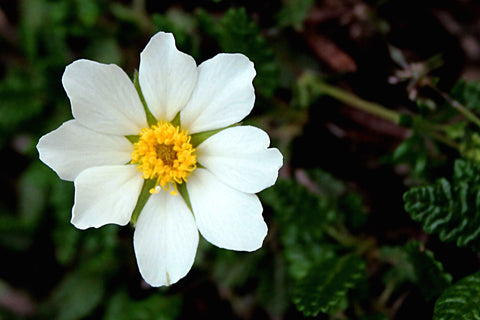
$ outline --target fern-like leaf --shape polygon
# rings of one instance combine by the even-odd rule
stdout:
[[[462,160],[456,160],[454,167],[454,172],[453,181],[451,182],[444,178],[438,179],[434,184],[430,185],[412,188],[404,194],[405,209],[414,220],[422,223],[424,231],[431,234],[437,233],[441,241],[456,241],[457,246],[470,246],[474,248],[480,248],[480,164],[476,164]]]
[[[480,272],[475,273],[475,274],[465,277],[446,290],[435,303],[433,320],[476,320],[480,319]]]
[[[365,274],[365,263],[358,255],[347,255],[340,258],[332,258],[313,267],[307,275],[296,284],[294,291],[294,301],[298,309],[306,316],[314,316],[321,312],[328,313],[337,310],[346,297],[348,290],[355,287],[358,282]]]

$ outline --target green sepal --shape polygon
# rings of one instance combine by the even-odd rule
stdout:
[[[156,125],[158,122],[156,118],[154,116],[149,109],[140,86],[138,79],[138,70],[135,70],[134,77],[134,85],[136,89],[145,111],[147,123],[150,126]]]
[[[156,180],[152,179],[147,180],[145,179],[141,190],[135,207],[132,213],[131,219],[131,223],[136,226],[136,223],[140,214],[151,195],[150,190],[151,189],[155,186]]]
[[[190,142],[194,148],[198,147],[201,143],[213,135],[223,130],[228,128],[233,127],[240,125],[240,123],[237,123],[232,125],[225,127],[217,129],[200,132],[192,134]]]
[[[181,127],[181,125],[180,112],[178,112],[174,118],[170,123],[176,127]]]
[[[180,183],[182,184],[177,184],[177,189],[180,194],[184,200],[191,212],[193,213],[193,211],[189,196],[188,191],[186,185],[186,183]]]
[[[124,137],[128,140],[129,140],[130,143],[134,144],[139,141],[140,137],[139,135],[128,135]]]

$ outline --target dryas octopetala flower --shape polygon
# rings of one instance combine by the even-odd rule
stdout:
[[[80,229],[110,224],[127,225],[131,220],[134,225],[134,249],[139,269],[146,282],[153,286],[169,285],[184,277],[193,264],[199,240],[199,232],[209,242],[219,247],[234,250],[252,251],[260,248],[267,232],[267,227],[262,216],[262,207],[256,193],[274,184],[282,163],[282,155],[276,148],[269,148],[269,137],[265,132],[255,127],[237,125],[253,108],[255,97],[252,81],[255,75],[253,63],[242,54],[219,54],[197,66],[192,57],[177,50],[173,34],[160,32],[153,36],[141,54],[139,71],[133,83],[121,68],[115,65],[107,65],[88,60],[78,60],[66,67],[62,82],[70,101],[74,119],[64,123],[57,129],[41,138],[37,146],[41,160],[49,166],[63,179],[73,181],[75,186],[75,201],[72,211],[71,223]]]

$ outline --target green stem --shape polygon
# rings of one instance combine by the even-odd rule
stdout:
[[[460,146],[456,143],[440,133],[439,130],[443,132],[443,127],[440,127],[436,124],[428,121],[417,116],[408,116],[386,108],[382,105],[364,100],[348,92],[337,87],[332,86],[323,82],[317,82],[316,86],[322,93],[334,98],[350,106],[379,117],[399,125],[409,127],[412,125],[423,133],[436,140],[445,144],[446,145],[459,150]],[[457,103],[456,105],[452,104],[470,120],[480,126],[480,120],[472,113],[464,107]],[[405,122],[406,118],[409,121]]]
[[[454,108],[468,119],[479,127],[480,127],[480,118],[477,117],[474,113],[469,110],[464,106],[457,101],[451,98],[450,96],[443,92],[437,89],[436,91]]]
[[[350,106],[364,111],[394,123],[399,124],[400,120],[400,114],[392,110],[387,109],[379,104],[367,101],[360,98],[354,95],[336,87],[327,84],[323,82],[320,82],[316,84],[321,91],[325,94],[345,103]]]
[[[352,247],[356,244],[358,244],[358,242],[356,238],[351,235],[347,232],[341,232],[331,225],[325,224],[323,227],[323,231],[338,242],[339,243],[343,245],[348,247]]]
[[[443,127],[427,121],[417,116],[413,118],[413,127],[424,134],[450,147],[455,149],[460,150],[460,145],[439,132],[445,131]]]

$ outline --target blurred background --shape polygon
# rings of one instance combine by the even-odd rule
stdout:
[[[2,159],[0,205],[0,319],[213,319],[303,319],[311,316],[321,319],[380,319],[431,318],[435,299],[447,285],[479,269],[478,255],[471,250],[439,241],[437,237],[425,234],[403,209],[402,195],[409,187],[431,181],[440,175],[450,175],[455,152],[446,146],[417,145],[411,140],[408,154],[396,148],[412,136],[410,130],[343,104],[324,95],[315,87],[316,81],[329,80],[349,92],[393,110],[413,111],[432,94],[425,84],[431,84],[448,93],[460,78],[480,81],[480,2],[472,0],[306,0],[250,1],[207,0],[191,1],[0,0],[0,154]],[[39,161],[35,146],[39,138],[72,117],[69,102],[60,82],[65,66],[80,57],[121,66],[132,77],[139,64],[139,54],[152,35],[159,30],[173,32],[179,49],[193,56],[198,64],[220,52],[242,52],[255,62],[256,106],[245,122],[265,129],[285,157],[278,184],[260,194],[270,232],[261,250],[251,253],[225,251],[201,240],[193,270],[180,282],[168,288],[150,288],[140,277],[134,256],[131,227],[106,226],[99,229],[79,231],[69,223],[73,198],[73,184],[59,179],[54,172]],[[425,246],[435,254],[442,277],[428,280],[419,279],[411,252],[424,252]],[[338,271],[339,284],[332,287],[308,287],[313,283],[325,284],[329,266]],[[319,310],[309,311],[306,303],[315,293],[321,298]]]

